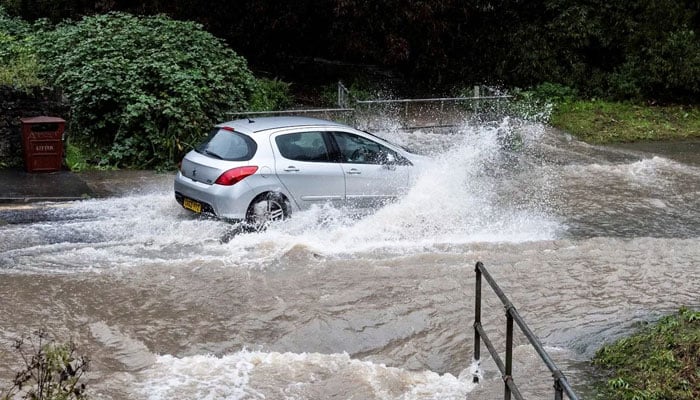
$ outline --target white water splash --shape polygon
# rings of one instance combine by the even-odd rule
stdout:
[[[0,251],[0,268],[20,271],[59,272],[98,271],[107,268],[142,267],[174,261],[208,265],[259,267],[286,254],[292,249],[302,247],[312,253],[327,257],[345,257],[364,252],[379,252],[396,255],[425,251],[440,246],[481,242],[519,242],[553,239],[562,226],[539,201],[513,203],[509,198],[508,190],[520,190],[517,176],[508,178],[508,166],[504,164],[503,137],[518,134],[524,146],[536,140],[543,127],[537,124],[517,124],[506,118],[499,123],[463,126],[459,131],[443,135],[414,133],[402,139],[407,142],[430,136],[432,158],[408,193],[398,201],[359,218],[356,211],[319,206],[300,213],[262,233],[239,235],[223,245],[219,241],[232,227],[223,221],[196,218],[179,207],[173,197],[170,186],[157,193],[68,203],[42,211],[49,215],[46,221],[14,226],[0,226],[0,230],[12,231]],[[547,188],[537,189],[546,194]]]
[[[234,255],[241,254],[240,250],[262,242],[268,251],[276,249],[283,253],[294,246],[301,244],[320,254],[328,256],[377,251],[401,254],[447,244],[460,244],[476,242],[520,242],[552,239],[562,227],[555,218],[538,208],[539,204],[532,204],[530,208],[510,203],[499,196],[500,185],[508,184],[494,170],[500,168],[503,151],[500,137],[514,129],[507,119],[500,124],[491,126],[464,127],[458,135],[449,137],[448,151],[433,156],[433,161],[424,168],[421,175],[406,196],[360,219],[354,219],[349,211],[319,207],[301,213],[261,234],[239,236],[227,245]]]
[[[199,355],[190,357],[178,358],[169,355],[161,356],[152,367],[138,374],[137,395],[152,400],[179,398],[218,399],[324,399],[332,393],[342,393],[342,398],[391,399],[415,400],[422,399],[464,399],[475,385],[472,381],[475,366],[468,368],[458,377],[448,374],[441,375],[430,371],[409,371],[350,358],[348,354],[290,353],[243,351],[221,357]]]

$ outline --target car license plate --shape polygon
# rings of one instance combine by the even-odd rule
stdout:
[[[192,211],[196,213],[201,213],[202,209],[202,205],[200,203],[190,199],[186,198],[185,198],[183,202],[183,207]]]

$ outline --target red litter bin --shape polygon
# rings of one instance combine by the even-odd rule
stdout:
[[[63,154],[63,134],[65,127],[65,120],[57,117],[39,116],[40,117],[26,118],[21,119],[22,139],[24,154],[25,167],[28,172],[49,172],[58,171],[62,168]]]

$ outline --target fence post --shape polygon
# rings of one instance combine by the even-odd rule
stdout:
[[[480,102],[478,98],[480,97],[480,87],[477,85],[475,85],[473,91],[474,100],[472,104],[473,104],[473,113],[478,114],[480,106]]]
[[[344,106],[344,102],[342,98],[342,94],[341,83],[339,80],[337,87],[337,103],[338,107],[343,108]]]

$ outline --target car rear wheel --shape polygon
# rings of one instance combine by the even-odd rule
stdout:
[[[272,222],[284,219],[289,216],[289,209],[287,200],[281,195],[273,193],[265,193],[255,198],[248,208],[246,219],[247,224],[255,231],[264,231]]]

